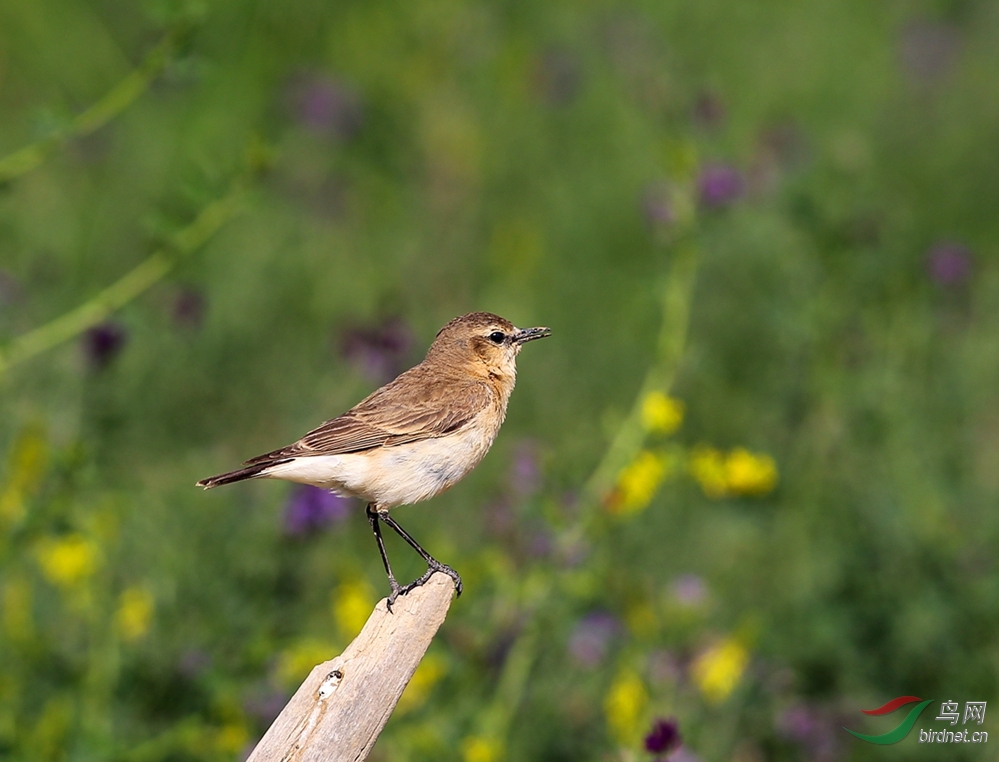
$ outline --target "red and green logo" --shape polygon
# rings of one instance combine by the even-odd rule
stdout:
[[[868,715],[879,716],[891,713],[903,706],[915,702],[920,702],[910,710],[904,720],[893,730],[880,735],[867,735],[845,728],[850,733],[861,740],[880,745],[893,744],[903,739],[910,731],[921,713],[933,700],[925,700],[915,696],[903,696],[893,699],[877,709],[869,710],[861,710]]]

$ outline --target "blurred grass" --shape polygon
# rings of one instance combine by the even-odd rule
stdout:
[[[380,759],[652,759],[641,745],[655,718],[676,716],[686,745],[676,760],[941,759],[912,735],[895,748],[866,746],[840,729],[890,730],[859,713],[899,695],[994,701],[997,663],[999,434],[996,137],[999,12],[983,0],[895,3],[429,3],[137,3],[11,0],[0,7],[0,158],[61,135],[57,152],[0,188],[0,351],[89,300],[171,241],[244,171],[247,145],[263,140],[274,156],[247,196],[245,212],[96,328],[0,375],[0,653],[0,757],[16,760],[203,760],[236,758],[263,731],[289,689],[289,667],[346,644],[342,602],[385,593],[380,564],[361,511],[300,536],[286,532],[287,484],[256,483],[202,495],[192,482],[292,439],[366,395],[389,369],[417,361],[441,324],[460,313],[487,308],[523,325],[552,325],[554,337],[525,350],[508,420],[490,457],[456,489],[421,507],[399,509],[401,523],[466,578],[417,699],[389,724],[374,754]],[[682,244],[697,247],[688,335],[674,380],[656,384],[686,406],[682,427],[671,435],[637,429],[644,380],[658,365],[663,292]],[[589,534],[580,531],[580,494],[624,425],[638,450],[677,458],[650,503],[627,515],[601,510]],[[775,458],[780,482],[768,495],[710,498],[683,465],[705,443],[725,455],[740,447]],[[192,29],[145,93],[88,136],[73,132],[74,119],[131,75],[165,32],[183,23]],[[707,169],[722,167],[742,182],[722,202],[704,185]],[[735,683],[720,700],[703,678],[710,665]],[[417,559],[392,546],[400,577],[422,572]],[[972,745],[948,749],[948,759],[989,759]],[[597,480],[601,499],[623,462]]]

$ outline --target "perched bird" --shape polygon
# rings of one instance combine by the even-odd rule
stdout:
[[[525,342],[551,335],[548,327],[520,329],[497,315],[477,311],[451,320],[439,331],[424,360],[379,389],[339,417],[327,421],[291,445],[248,460],[241,469],[198,481],[205,489],[253,478],[272,478],[313,485],[342,496],[357,497],[367,502],[367,513],[390,584],[389,607],[400,596],[425,583],[436,570],[450,575],[460,596],[462,585],[459,574],[430,555],[388,514],[391,508],[423,501],[444,492],[470,472],[488,452],[506,415],[507,404],[516,381],[516,358]],[[380,522],[384,522],[404,539],[429,565],[425,574],[403,587],[394,578],[382,538]]]

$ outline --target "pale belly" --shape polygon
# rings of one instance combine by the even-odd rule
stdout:
[[[438,438],[351,454],[301,457],[267,470],[262,476],[309,484],[333,491],[340,495],[360,498],[387,508],[415,503],[432,497],[450,488],[480,462],[488,451],[495,436],[495,428],[477,426],[473,423],[458,433]]]

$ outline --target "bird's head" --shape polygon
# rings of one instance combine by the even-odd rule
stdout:
[[[549,336],[551,332],[547,327],[519,329],[507,320],[494,314],[476,311],[453,319],[439,331],[428,353],[428,358],[437,357],[475,374],[513,382],[516,374],[515,358],[524,344],[529,341]]]

